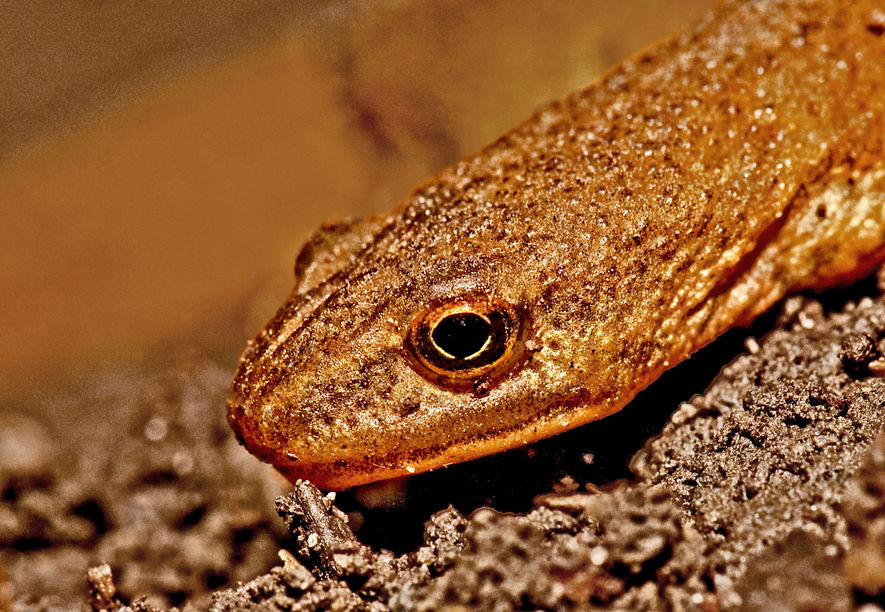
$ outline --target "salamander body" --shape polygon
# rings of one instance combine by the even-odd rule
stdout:
[[[885,12],[878,1],[759,0],[723,3],[697,26],[620,64],[591,86],[552,104],[487,147],[433,176],[386,216],[322,227],[307,243],[296,261],[296,286],[286,303],[244,352],[231,392],[229,420],[242,443],[291,479],[306,478],[322,487],[335,489],[421,471],[518,446],[600,418],[622,409],[639,390],[732,326],[747,323],[789,292],[851,281],[885,258]]]

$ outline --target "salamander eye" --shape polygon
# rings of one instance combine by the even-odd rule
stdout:
[[[405,346],[410,363],[417,372],[435,384],[457,390],[473,390],[478,393],[488,388],[488,383],[501,376],[523,361],[524,353],[524,319],[510,304],[496,298],[475,297],[454,299],[434,306],[416,316],[409,328],[405,341]]]
[[[438,321],[430,334],[433,345],[444,356],[461,359],[467,362],[471,357],[475,356],[488,346],[493,334],[492,323],[487,317],[471,312],[460,312],[452,314],[448,314]]]

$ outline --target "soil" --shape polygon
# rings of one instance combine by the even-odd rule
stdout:
[[[103,426],[64,441],[77,452],[63,453],[58,425],[7,410],[0,414],[0,562],[8,583],[0,576],[0,608],[10,586],[18,610],[118,609],[405,610],[879,610],[885,601],[885,377],[885,302],[870,281],[817,297],[792,297],[749,330],[736,330],[662,378],[616,416],[525,448],[403,480],[327,496],[305,481],[290,487],[236,444],[225,422],[223,406],[231,372],[193,356],[180,359],[158,375],[156,365],[105,374],[85,383],[82,390],[48,397],[70,411],[108,411]]]

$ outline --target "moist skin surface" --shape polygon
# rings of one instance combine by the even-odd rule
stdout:
[[[296,285],[288,300],[243,354],[230,397],[228,420],[245,447],[292,479],[306,478],[323,488],[336,489],[422,471],[518,446],[606,416],[624,407],[639,390],[730,327],[746,323],[788,292],[851,281],[885,258],[885,12],[876,1],[764,0],[724,3],[693,28],[626,61],[586,89],[555,102],[478,153],[438,173],[386,216],[324,226],[309,240],[296,261]],[[474,334],[459,343],[456,331]]]

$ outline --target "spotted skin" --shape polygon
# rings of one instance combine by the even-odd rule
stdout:
[[[877,0],[754,0],[723,2],[696,26],[624,62],[585,89],[553,103],[487,147],[433,176],[386,216],[320,228],[298,257],[295,291],[243,354],[229,402],[229,421],[245,447],[292,479],[305,478],[324,488],[336,489],[426,470],[512,448],[620,411],[646,385],[732,326],[746,323],[790,291],[845,282],[865,273],[885,256],[885,15]],[[403,343],[412,324],[431,305],[470,298],[501,300],[520,313],[523,337],[511,349],[524,352],[503,371],[460,388],[423,375]]]

